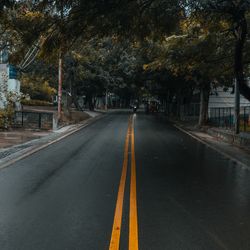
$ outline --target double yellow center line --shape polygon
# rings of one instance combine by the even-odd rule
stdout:
[[[123,205],[125,189],[127,173],[129,149],[129,145],[131,145],[131,167],[130,190],[130,195],[129,230],[129,250],[138,250],[138,229],[137,206],[136,183],[136,168],[135,153],[134,130],[134,116],[129,118],[129,123],[126,138],[124,152],[124,159],[123,164],[122,173],[119,186],[117,199],[115,212],[112,232],[109,250],[119,250],[120,242],[121,226],[123,209]]]

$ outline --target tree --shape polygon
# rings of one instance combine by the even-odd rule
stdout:
[[[10,8],[12,5],[13,7],[13,5],[15,1],[11,0],[2,0],[0,3],[0,13],[3,12],[4,9],[6,8]]]
[[[50,82],[47,80],[42,76],[25,74],[21,77],[22,86],[21,84],[21,92],[26,95],[27,95],[33,100],[37,100],[49,102],[51,103],[54,95],[56,94],[56,90],[50,86]]]
[[[106,91],[114,93],[127,100],[128,104],[131,97],[129,93],[132,92],[128,89],[136,89],[135,78],[138,67],[138,62],[136,58],[136,49],[130,41],[118,41],[113,37],[107,37],[102,39],[97,38],[93,38],[87,41],[83,40],[79,41],[73,48],[72,52],[67,54],[65,58],[65,68],[68,68],[65,72],[65,79],[67,88],[72,95],[72,100],[77,107],[77,95],[85,95],[88,103],[90,107],[93,107],[92,101],[97,95],[104,96]]]
[[[197,15],[201,15],[208,20],[214,19],[223,21],[228,24],[228,28],[220,31],[227,37],[230,35],[234,37],[234,74],[239,86],[240,93],[246,98],[250,101],[250,89],[247,85],[245,79],[245,73],[244,60],[245,48],[247,40],[248,28],[248,19],[250,8],[250,1],[246,0],[232,0],[228,1],[224,0],[220,1],[213,0],[199,1],[192,0],[188,2],[189,6],[192,13]]]
[[[178,89],[182,88],[184,90],[191,87],[195,84],[201,93],[200,98],[201,102],[200,107],[200,111],[199,126],[206,124],[208,117],[208,103],[211,83],[227,84],[227,81],[232,82],[231,77],[232,79],[232,57],[231,53],[225,55],[225,48],[231,45],[231,41],[222,38],[224,38],[220,33],[221,27],[225,23],[207,23],[204,25],[203,19],[199,19],[196,17],[189,17],[182,21],[180,25],[179,34],[168,37],[162,42],[158,44],[159,50],[158,54],[155,59],[149,65],[150,68],[166,68],[174,75],[186,79],[186,83],[191,84],[190,87],[179,84]],[[182,94],[180,90],[178,95]]]
[[[154,34],[157,36],[175,31],[176,25],[183,14],[183,6],[180,5],[178,0],[167,1],[161,0],[154,0],[150,1],[146,0],[138,1],[134,0],[130,1],[121,0],[99,1],[84,1],[68,0],[60,1],[56,0],[52,1],[44,0],[42,1],[36,1],[33,8],[42,12],[49,13],[53,17],[52,23],[58,24],[52,27],[57,27],[57,32],[66,37],[68,41],[74,41],[76,38],[81,37],[90,38],[97,35],[106,37],[112,35],[136,37],[145,37]],[[63,20],[63,25],[60,25],[60,19]]]

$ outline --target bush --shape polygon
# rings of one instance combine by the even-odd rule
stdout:
[[[25,99],[21,101],[22,106],[23,105],[32,106],[53,106],[53,104],[47,101],[39,100],[27,100]]]
[[[1,109],[0,112],[0,128],[8,129],[9,127],[12,123],[14,116],[14,109],[10,106],[5,109]]]
[[[6,114],[5,110],[0,110],[0,128],[6,128]]]
[[[21,85],[21,92],[29,95],[31,99],[38,100],[50,101],[52,98],[56,93],[56,89],[52,88],[49,84],[49,82],[39,78],[40,77],[34,78],[29,78],[28,76],[24,76],[21,80],[22,84]]]

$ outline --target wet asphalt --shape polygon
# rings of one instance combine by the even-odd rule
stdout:
[[[107,115],[76,133],[0,171],[0,250],[50,250],[77,249],[96,250],[108,249],[112,230],[118,189],[121,175],[125,139],[130,113],[122,112]],[[139,249],[146,250],[188,249],[192,250],[235,249],[250,249],[250,170],[240,166],[175,128],[162,116],[137,113],[135,119],[135,148],[137,179],[137,196],[139,239]],[[120,249],[128,249],[129,191],[129,173],[128,175],[125,192]]]

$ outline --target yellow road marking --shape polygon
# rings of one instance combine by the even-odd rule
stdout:
[[[120,239],[121,227],[122,215],[123,209],[123,205],[125,188],[127,172],[128,158],[129,143],[131,130],[131,119],[130,117],[129,122],[128,129],[126,137],[124,153],[124,157],[123,164],[122,173],[120,181],[117,199],[115,212],[113,226],[109,250],[119,250]]]
[[[122,173],[119,186],[117,199],[115,213],[109,250],[119,250],[120,243],[121,227],[123,209],[124,195],[126,182],[128,161],[129,144],[131,140],[131,169],[130,192],[130,200],[129,223],[129,250],[139,250],[138,243],[138,227],[137,204],[136,181],[136,168],[135,151],[134,128],[134,116],[132,121],[130,116],[129,122],[128,129],[126,137],[124,153],[124,159],[123,164]]]
[[[138,250],[138,224],[137,207],[137,203],[136,184],[136,168],[135,151],[134,132],[134,116],[133,118],[131,134],[131,173],[130,192],[130,214],[129,219],[130,217],[129,226],[129,250]]]

